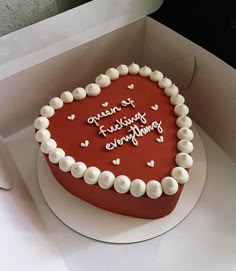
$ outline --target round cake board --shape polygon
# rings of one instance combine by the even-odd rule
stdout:
[[[173,212],[169,215],[160,219],[142,219],[125,216],[113,213],[94,206],[76,197],[64,189],[55,179],[41,151],[39,151],[37,167],[39,183],[42,194],[49,207],[52,211],[62,222],[75,231],[83,235],[96,240],[112,243],[131,243],[143,241],[156,237],[170,230],[181,222],[191,211],[199,199],[205,183],[207,166],[205,151],[200,137],[195,127],[192,127],[195,135],[193,142],[194,146],[194,151],[192,155],[194,160],[194,164],[190,171],[190,180],[186,183],[180,198]]]

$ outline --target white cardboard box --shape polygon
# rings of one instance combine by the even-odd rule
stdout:
[[[143,1],[139,0],[117,1],[97,0],[29,27],[0,38],[0,132],[3,141],[9,148],[13,175],[13,189],[7,192],[0,189],[0,219],[1,223],[0,240],[0,263],[4,271],[14,270],[18,267],[23,270],[72,270],[155,270],[159,269],[165,271],[174,270],[234,270],[236,263],[235,255],[236,249],[236,220],[234,207],[236,203],[235,161],[236,157],[236,129],[234,124],[236,120],[235,70],[208,52],[161,24],[145,16],[159,7],[162,1]],[[146,242],[127,245],[112,245],[93,241],[70,230],[53,215],[45,203],[39,190],[36,173],[36,162],[38,147],[34,141],[32,124],[40,109],[50,98],[65,90],[70,90],[78,86],[84,86],[94,80],[97,74],[109,67],[133,61],[160,69],[179,86],[191,109],[192,118],[200,125],[199,131],[206,148],[208,163],[208,173],[206,185],[201,198],[194,210],[180,225],[164,235]]]

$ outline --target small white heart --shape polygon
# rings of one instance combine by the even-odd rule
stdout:
[[[164,142],[164,137],[162,136],[158,137],[160,138],[156,138],[156,141],[160,143]]]
[[[81,143],[81,147],[86,147],[84,148],[88,147],[89,143],[88,139],[87,141],[86,139],[85,141]]]
[[[69,116],[67,116],[68,121],[69,120],[74,120],[75,119],[75,115],[73,114]]]
[[[154,160],[150,160],[152,161],[147,162],[147,166],[150,167],[154,167]]]
[[[104,102],[103,104],[102,102],[102,107],[107,107],[108,106],[108,102]]]
[[[118,158],[113,160],[112,159],[112,163],[115,165],[119,165],[120,163],[120,158]]]
[[[151,109],[155,111],[159,110],[158,109],[158,105],[156,104],[152,106],[151,105]]]
[[[128,89],[134,89],[134,84],[130,84],[129,86],[128,84]]]

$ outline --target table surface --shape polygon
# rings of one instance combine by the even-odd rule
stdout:
[[[37,179],[36,170],[38,147],[33,138],[34,132],[33,127],[29,127],[8,138],[8,146],[17,166],[18,171],[14,180],[14,188],[10,191],[0,190],[0,219],[1,223],[0,240],[0,256],[1,270],[10,271],[20,267],[21,270],[32,270],[33,265],[35,270],[63,270],[84,270],[88,271],[93,270],[133,270],[137,271],[147,269],[153,271],[158,269],[164,271],[180,270],[185,271],[211,270],[218,271],[224,270],[235,271],[236,265],[236,216],[235,212],[236,200],[235,194],[236,190],[236,164],[199,127],[198,131],[203,141],[207,155],[208,164],[207,179],[201,198],[189,216],[177,226],[168,232],[156,238],[141,243],[121,245],[98,242],[83,236],[70,229],[54,216],[46,204],[40,191]]]

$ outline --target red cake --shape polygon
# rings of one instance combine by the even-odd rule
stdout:
[[[141,67],[133,63],[129,66],[121,65],[116,68],[111,68],[96,78],[94,83],[89,84],[85,88],[79,87],[71,92],[65,91],[58,97],[52,98],[48,105],[42,107],[40,111],[41,116],[36,119],[34,123],[36,130],[36,139],[41,145],[41,149],[56,180],[68,191],[81,199],[106,210],[120,214],[134,217],[150,219],[164,217],[173,211],[179,199],[184,186],[189,178],[189,168],[194,164],[191,156],[193,133],[191,129],[192,122],[188,116],[189,108],[184,104],[185,100],[179,93],[178,87],[159,71],[153,71],[147,66]]]

